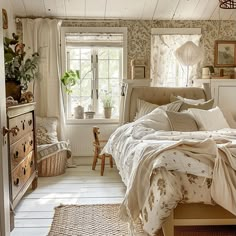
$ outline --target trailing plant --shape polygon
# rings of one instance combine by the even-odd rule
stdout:
[[[62,83],[65,87],[67,93],[70,94],[72,93],[72,89],[71,89],[75,84],[76,86],[77,81],[80,79],[80,74],[79,70],[68,70],[70,71],[66,71],[61,78],[61,81]]]

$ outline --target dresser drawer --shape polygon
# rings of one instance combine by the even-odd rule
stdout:
[[[13,201],[21,189],[33,173],[35,170],[35,164],[33,152],[34,151],[30,152],[22,163],[12,171],[12,195]]]
[[[9,137],[10,143],[11,144],[15,142],[21,138],[24,135],[29,132],[33,130],[33,116],[31,112],[24,114],[17,117],[16,117],[9,119],[9,129],[16,128],[17,128],[20,130],[16,133],[18,134],[14,134],[10,133]]]
[[[10,146],[10,154],[11,166],[11,170],[13,170],[25,157],[27,155],[33,150],[34,146],[34,140],[33,133],[31,130],[31,132],[19,140],[15,143]]]

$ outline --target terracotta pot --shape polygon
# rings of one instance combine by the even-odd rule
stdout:
[[[111,118],[112,108],[108,107],[110,108],[104,108],[104,117],[107,118]]]
[[[6,81],[6,97],[9,97],[10,96],[14,98],[14,100],[20,101],[21,95],[21,86],[19,82],[11,81]]]

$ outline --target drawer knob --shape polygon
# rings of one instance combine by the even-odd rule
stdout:
[[[14,137],[16,135],[18,135],[16,134],[20,131],[18,127],[16,127],[18,126],[14,127],[10,129],[9,129],[5,127],[3,127],[3,136],[4,136],[9,133],[12,133]]]
[[[25,130],[25,120],[20,122],[22,123],[22,129]]]
[[[25,176],[26,174],[26,167],[22,167],[23,173]]]
[[[32,125],[32,120],[31,118],[28,122],[29,126]]]
[[[14,179],[14,185],[18,186],[20,181],[18,177],[15,181]]]
[[[30,165],[30,167],[32,167],[34,162],[32,161],[34,160],[31,160]]]
[[[33,144],[33,140],[30,141],[30,146],[34,145]]]
[[[18,159],[19,152],[17,150],[14,155],[15,160],[17,157]]]
[[[26,152],[26,146],[27,145],[23,144],[23,151]]]

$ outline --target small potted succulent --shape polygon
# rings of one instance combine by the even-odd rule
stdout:
[[[112,96],[110,92],[105,92],[101,99],[101,100],[103,104],[104,112],[104,117],[107,118],[111,118],[112,110],[114,102],[112,98]]]
[[[26,59],[25,44],[19,42],[19,36],[13,33],[13,38],[9,38],[5,37],[4,40],[4,53],[5,69],[6,91],[6,96],[12,96],[14,99],[19,101],[21,96],[21,90],[27,90],[28,84],[32,81],[37,78],[38,68],[38,63],[39,55],[37,52],[32,54],[32,55]]]

